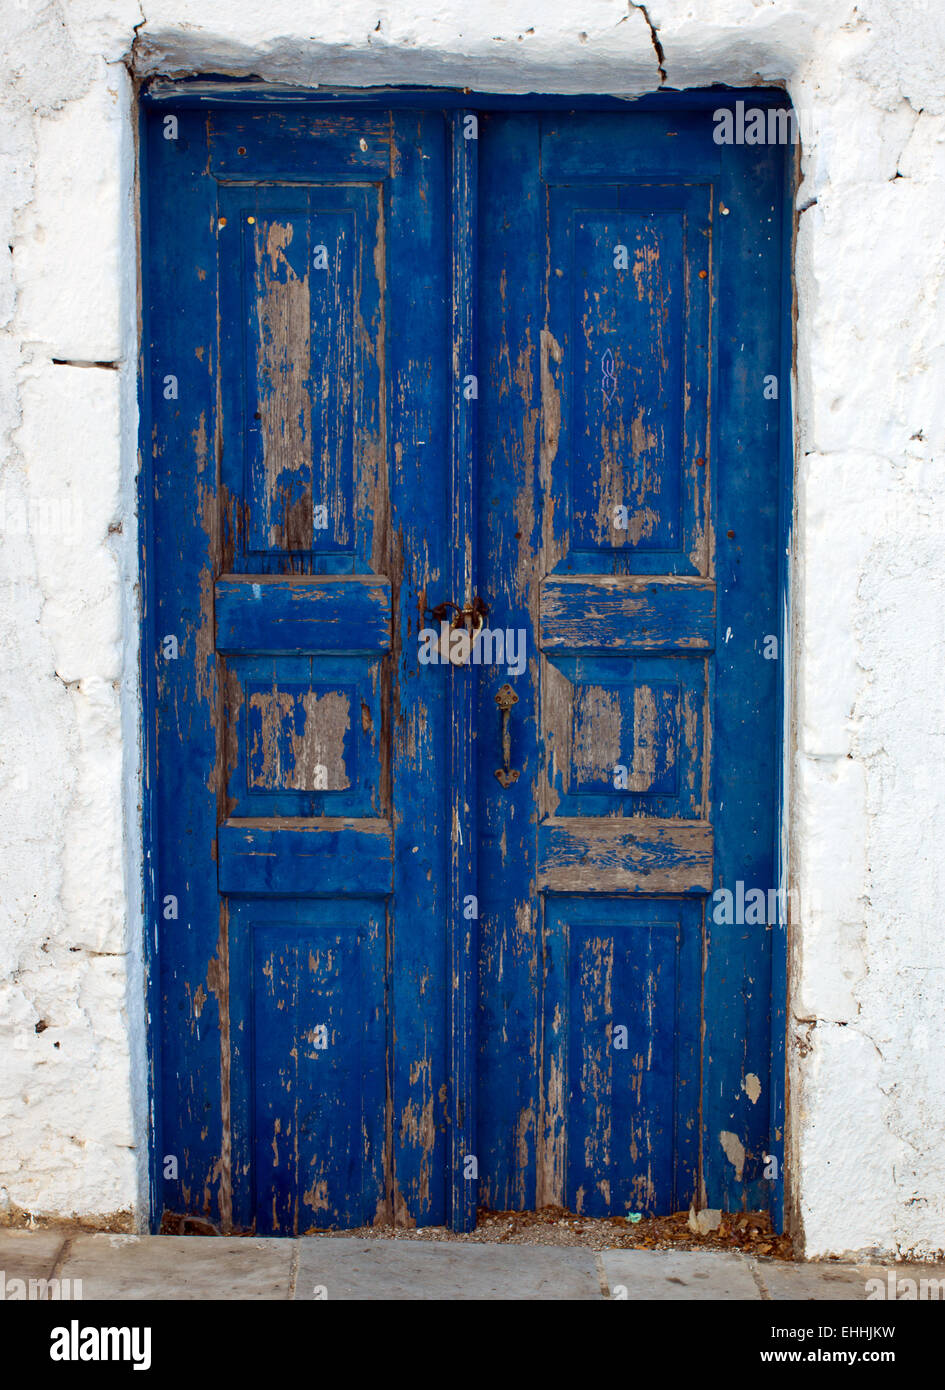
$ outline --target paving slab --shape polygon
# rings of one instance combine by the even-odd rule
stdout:
[[[171,1300],[288,1299],[291,1295],[291,1278],[297,1244],[291,1240],[253,1238],[147,1237],[95,1234],[75,1238],[61,1270],[62,1278],[81,1279],[83,1299],[125,1300],[138,1299]]]
[[[857,1274],[864,1288],[864,1297],[874,1301],[934,1301],[945,1302],[945,1265],[924,1263],[919,1264],[903,1262],[891,1265],[864,1264],[858,1267]]]
[[[741,1255],[725,1252],[675,1251],[648,1251],[619,1249],[601,1251],[601,1260],[611,1298],[632,1301],[760,1300],[761,1293],[753,1275],[750,1260]]]
[[[772,1301],[857,1301],[866,1299],[866,1275],[859,1269],[846,1265],[821,1263],[799,1264],[755,1258],[752,1263],[763,1290],[764,1296]]]
[[[587,1300],[603,1298],[593,1251],[570,1247],[363,1239],[333,1237],[303,1237],[295,1293],[296,1299],[383,1301],[418,1300]]]
[[[21,1290],[16,1286],[10,1287],[10,1280],[24,1280],[28,1288],[29,1282],[49,1278],[66,1238],[62,1233],[53,1231],[0,1230],[0,1301],[21,1296]]]

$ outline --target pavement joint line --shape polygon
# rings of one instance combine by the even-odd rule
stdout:
[[[293,1256],[290,1269],[289,1286],[287,1298],[289,1302],[295,1300],[298,1276],[302,1251],[301,1240],[296,1238],[294,1242]]]
[[[755,1259],[749,1259],[749,1265],[754,1279],[759,1291],[761,1301],[771,1301],[771,1295],[757,1262]]]
[[[63,1240],[51,1267],[48,1277],[48,1283],[46,1293],[47,1301],[51,1301],[52,1297],[50,1285],[53,1280],[59,1278],[63,1267],[72,1249],[74,1237],[68,1234]]]
[[[600,1251],[595,1251],[594,1256],[601,1292],[604,1298],[610,1300],[612,1296],[607,1279],[603,1263],[602,1255]]]

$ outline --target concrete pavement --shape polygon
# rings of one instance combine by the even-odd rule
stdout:
[[[887,1293],[938,1277],[945,1298],[945,1269],[928,1265],[798,1264],[720,1251],[611,1249],[598,1252],[583,1247],[442,1240],[357,1238],[341,1236],[280,1239],[137,1236],[40,1231],[0,1230],[0,1297],[8,1299],[56,1297],[91,1300],[459,1300],[564,1300],[699,1301],[867,1300],[869,1279],[880,1280]]]

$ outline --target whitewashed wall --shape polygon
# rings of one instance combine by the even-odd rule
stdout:
[[[797,257],[797,517],[794,564],[794,710],[790,842],[799,909],[793,928],[787,1181],[809,1256],[865,1250],[933,1257],[945,1248],[945,853],[945,389],[945,11],[936,0],[652,0],[647,9],[617,0],[418,0],[390,3],[278,0],[7,0],[0,25],[0,249],[0,425],[0,1220],[71,1216],[134,1226],[145,1213],[146,1086],[141,957],[134,378],[137,335],[133,84],[128,72],[243,72],[294,84],[430,83],[492,90],[635,94],[666,85],[784,83],[802,113],[805,137]]]

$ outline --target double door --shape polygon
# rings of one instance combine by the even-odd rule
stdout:
[[[203,1219],[219,1229],[285,1234],[382,1222],[471,1226],[477,1209],[562,1205],[589,1215],[767,1205],[781,1149],[771,1007],[783,923],[725,920],[725,891],[777,889],[778,580],[783,149],[718,146],[710,110],[515,111],[331,105],[198,107],[153,100],[146,112],[143,429],[146,574],[145,665],[155,1211]]]

